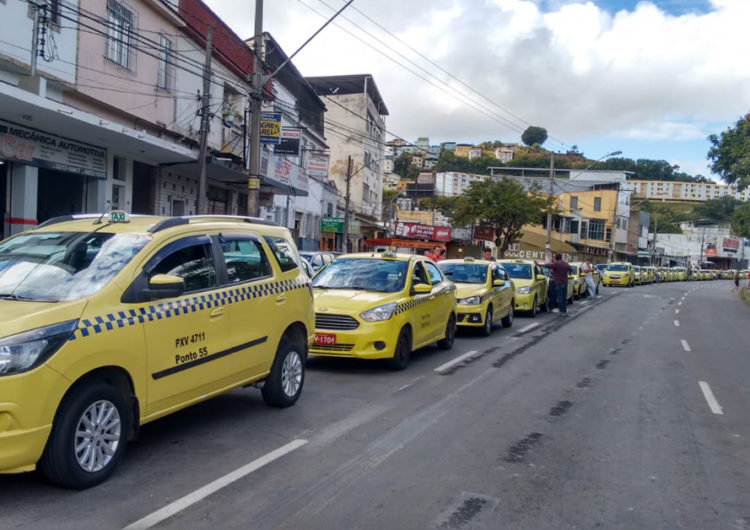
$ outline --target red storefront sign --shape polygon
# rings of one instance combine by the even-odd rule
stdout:
[[[739,250],[740,242],[738,239],[724,237],[722,245],[725,251],[731,251],[735,252]]]
[[[449,227],[426,225],[416,223],[397,221],[394,228],[394,236],[402,238],[427,239],[433,241],[447,242],[451,240],[451,228]]]
[[[494,241],[495,237],[495,232],[493,228],[489,227],[475,227],[474,232],[474,239],[490,241]]]

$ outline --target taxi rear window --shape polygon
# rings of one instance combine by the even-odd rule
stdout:
[[[381,292],[396,292],[403,290],[408,270],[408,262],[404,261],[384,260],[377,258],[370,259],[364,258],[338,258],[320,272],[313,280],[313,287],[323,289],[348,289]]]
[[[21,234],[0,243],[0,298],[47,301],[52,302],[81,299],[95,293],[110,281],[150,240],[148,236],[132,234],[117,234],[98,232],[41,232]]]

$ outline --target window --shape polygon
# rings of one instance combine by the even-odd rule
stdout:
[[[125,68],[130,68],[130,58],[131,34],[133,31],[133,13],[123,4],[116,0],[108,0],[107,5],[108,33],[106,53],[106,57],[116,63]]]
[[[278,264],[283,272],[286,272],[297,268],[299,259],[296,252],[291,244],[285,239],[266,236],[265,239],[273,252]]]
[[[431,263],[425,262],[425,266],[429,275],[431,281],[431,285],[435,286],[443,281],[443,277],[439,270],[435,265]]]
[[[149,279],[158,274],[165,274],[177,276],[183,279],[186,293],[217,287],[217,277],[211,254],[210,243],[187,246],[179,249],[164,257],[149,273]]]
[[[575,196],[571,196],[570,199],[570,208],[571,210],[576,209],[578,209],[578,198]]]
[[[220,245],[227,271],[229,283],[239,283],[271,276],[271,268],[267,258],[263,250],[257,241],[244,239],[226,240]]]
[[[604,220],[596,219],[590,219],[588,225],[588,238],[590,239],[603,240],[605,232],[605,224]]]
[[[594,200],[594,211],[601,211],[601,198],[599,197],[595,197]]]
[[[412,287],[417,284],[429,284],[425,271],[421,263],[415,263],[412,275]]]
[[[172,42],[163,35],[160,35],[159,39],[160,45],[158,57],[157,87],[166,90],[170,88],[171,63]]]

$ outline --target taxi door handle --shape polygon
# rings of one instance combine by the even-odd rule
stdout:
[[[210,318],[216,318],[222,316],[224,312],[224,308],[222,307],[218,307],[211,311],[210,316]]]
[[[286,294],[283,294],[283,293],[278,296],[277,295],[276,302],[278,303],[282,303],[286,301]]]

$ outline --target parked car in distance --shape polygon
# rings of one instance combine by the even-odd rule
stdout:
[[[309,263],[313,271],[316,272],[335,259],[338,253],[330,251],[299,251],[299,255]]]

